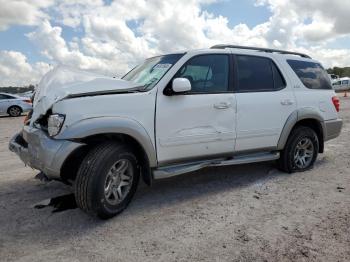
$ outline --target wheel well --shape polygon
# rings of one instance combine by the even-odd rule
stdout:
[[[23,111],[23,110],[20,106],[16,105],[11,105],[7,110],[8,115],[9,114],[9,110],[14,107],[18,107],[21,111],[22,113]]]
[[[303,126],[308,127],[312,129],[316,132],[319,142],[319,153],[323,153],[324,151],[324,138],[323,129],[321,124],[318,120],[314,119],[303,119],[299,121],[298,121],[293,128],[293,129],[299,126]]]
[[[144,181],[147,185],[152,185],[152,175],[151,171],[148,157],[145,151],[141,145],[137,140],[130,136],[125,134],[115,134],[110,133],[106,134],[100,134],[86,137],[78,141],[87,145],[79,148],[71,153],[69,157],[65,161],[61,169],[61,178],[64,180],[75,180],[79,167],[89,150],[98,144],[102,142],[109,141],[119,141],[127,145],[132,149],[138,160],[141,170],[141,174]]]

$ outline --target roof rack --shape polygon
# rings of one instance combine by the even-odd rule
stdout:
[[[252,47],[247,46],[231,45],[219,44],[221,45],[215,45],[210,48],[213,49],[222,49],[229,48],[242,49],[259,51],[263,52],[274,53],[286,54],[297,55],[306,58],[310,58],[311,60],[311,57],[305,54],[297,52],[293,52],[275,49],[266,48]]]

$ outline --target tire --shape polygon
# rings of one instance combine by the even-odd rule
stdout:
[[[84,159],[78,171],[74,187],[77,205],[84,211],[89,214],[96,215],[103,219],[108,219],[122,212],[127,207],[136,191],[138,184],[140,174],[140,170],[137,164],[137,160],[133,152],[129,149],[125,145],[113,142],[108,142],[97,146],[90,151]]]
[[[17,117],[21,115],[22,111],[22,109],[18,106],[13,106],[9,107],[7,111],[10,116],[13,117]]]
[[[299,172],[305,171],[312,168],[315,161],[317,157],[319,150],[319,141],[317,135],[313,129],[304,126],[300,126],[293,129],[288,139],[284,149],[281,152],[280,158],[278,161],[278,165],[281,170],[288,173]]]

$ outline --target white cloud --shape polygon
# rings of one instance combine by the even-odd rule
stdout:
[[[21,11],[13,12],[0,10],[0,30],[6,28],[12,24],[18,24],[37,25],[34,31],[26,35],[52,63],[61,63],[110,75],[121,75],[144,58],[173,51],[196,48],[205,48],[215,44],[226,43],[270,47],[303,51],[320,60],[326,67],[335,65],[342,66],[350,64],[350,49],[335,50],[327,48],[328,43],[334,41],[337,37],[350,36],[350,29],[347,17],[350,12],[350,2],[337,0],[331,2],[324,0],[257,0],[256,4],[265,6],[271,10],[272,15],[266,22],[250,27],[245,24],[240,24],[230,27],[228,18],[214,15],[207,11],[207,6],[216,0],[137,0],[133,1],[125,0],[113,1],[107,4],[102,0],[59,0],[51,7],[52,1],[36,0],[32,2],[20,0],[2,3],[6,10],[13,9],[15,5],[29,6],[26,12]],[[62,35],[63,26],[67,26],[84,34],[66,42]]]
[[[85,13],[89,13],[99,7],[104,6],[104,0],[59,0],[53,11],[55,12],[57,16],[56,20],[64,25],[72,27],[76,27],[80,25],[82,21],[82,17],[83,17]]]
[[[25,55],[19,52],[11,51],[0,51],[0,86],[26,86],[30,84],[36,83],[40,77],[48,71],[50,67],[47,63],[39,62],[32,65],[28,63]]]
[[[51,25],[49,21],[45,21],[33,32],[27,34],[28,38],[34,42],[40,49],[45,56],[57,63],[65,64],[71,66],[104,74],[109,75],[123,74],[128,70],[129,66],[127,63],[130,58],[116,49],[113,43],[103,42],[84,37],[81,41],[76,39],[68,45],[62,37],[62,31],[61,27]]]
[[[51,22],[46,20],[41,23],[36,30],[26,35],[41,51],[43,55],[56,62],[65,64],[109,75],[122,75],[137,63],[148,57],[163,53],[192,48],[204,48],[219,43],[242,43],[266,46],[267,43],[263,36],[267,29],[265,24],[249,29],[245,24],[240,24],[231,29],[228,25],[228,19],[221,16],[217,17],[201,9],[202,5],[213,1],[189,0],[167,1],[152,0],[148,1],[140,0],[135,2],[123,0],[114,2],[110,5],[104,5],[99,2],[85,5],[80,14],[72,13],[71,9],[80,10],[77,6],[81,5],[81,1],[67,2],[61,6],[62,16],[66,18],[72,16],[78,19],[73,23],[62,20],[63,24],[75,27],[82,25],[86,34],[80,39],[75,39],[67,44],[62,35],[62,28],[58,26],[52,26]],[[135,28],[130,28],[129,23],[133,23]]]
[[[323,62],[322,63],[328,68],[329,67],[342,66],[349,66],[350,64],[350,49],[331,49],[327,48],[313,47],[311,50],[312,55],[313,53],[313,58]]]
[[[35,25],[39,24],[42,19],[47,18],[48,16],[43,9],[47,8],[53,4],[53,0],[8,0],[0,0],[0,30],[6,30],[9,26],[18,24],[21,25]]]
[[[279,29],[283,29],[287,34],[285,34],[285,43],[294,45],[296,40],[304,40],[312,42],[319,42],[332,40],[340,36],[350,34],[349,18],[350,8],[350,1],[336,0],[331,1],[325,0],[256,0],[257,5],[267,5],[273,13],[273,15],[270,19],[270,35],[277,37],[282,37],[278,33]],[[311,21],[311,23],[307,23],[306,21]]]

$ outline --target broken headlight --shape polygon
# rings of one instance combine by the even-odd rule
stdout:
[[[53,114],[49,116],[48,121],[48,132],[51,137],[57,135],[60,131],[63,125],[65,119],[65,115],[59,114]]]

